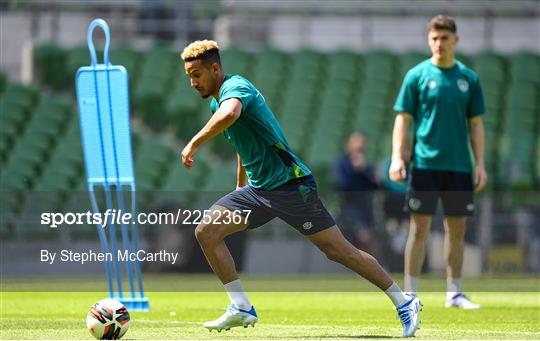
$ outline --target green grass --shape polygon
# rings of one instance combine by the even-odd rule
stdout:
[[[210,333],[201,327],[201,322],[217,317],[228,303],[226,295],[221,292],[185,292],[149,292],[151,312],[131,312],[132,325],[126,335],[125,339],[218,339],[329,339],[398,338],[401,334],[401,328],[390,303],[384,294],[375,291],[353,292],[271,292],[257,291],[250,293],[250,298],[256,307],[261,321],[253,328],[239,328],[220,333]],[[444,292],[427,292],[420,296],[423,302],[422,327],[417,333],[417,339],[540,339],[540,295],[537,290],[528,292],[470,292],[474,300],[483,305],[480,311],[464,311],[443,308]],[[92,304],[105,296],[102,292],[22,292],[8,291],[3,287],[0,310],[0,339],[92,339],[85,326],[86,313]],[[538,284],[537,279],[531,279],[532,285]],[[41,284],[34,284],[37,291]],[[249,279],[244,285],[250,286]]]

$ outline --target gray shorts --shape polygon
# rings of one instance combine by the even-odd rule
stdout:
[[[264,224],[277,217],[281,219],[305,235],[313,234],[333,226],[336,224],[333,218],[324,206],[318,195],[316,182],[312,174],[308,176],[292,180],[277,188],[269,191],[254,188],[248,185],[234,191],[219,199],[215,204],[226,208],[232,211],[250,210],[251,212],[248,218],[248,229],[256,228]]]

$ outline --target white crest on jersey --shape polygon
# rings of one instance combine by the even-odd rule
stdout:
[[[457,81],[457,85],[460,91],[465,92],[467,92],[469,89],[469,84],[466,80],[462,79],[458,79]]]
[[[312,222],[308,222],[310,221],[306,222],[302,225],[302,226],[304,230],[308,230],[312,228],[313,226]]]
[[[409,206],[411,210],[416,211],[419,209],[420,209],[422,203],[420,199],[414,198],[410,198],[409,201]]]

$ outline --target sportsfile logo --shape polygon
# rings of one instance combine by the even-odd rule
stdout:
[[[64,225],[70,226],[75,225],[97,225],[105,228],[111,225],[128,225],[134,223],[142,225],[176,225],[180,224],[184,225],[215,224],[240,224],[245,222],[251,214],[251,210],[220,211],[218,210],[190,210],[178,209],[175,213],[171,212],[148,213],[142,212],[135,215],[135,217],[129,212],[113,209],[108,209],[103,213],[93,213],[89,211],[82,213],[71,213],[46,212],[41,214],[40,224],[49,226],[51,228],[57,228]]]
[[[132,215],[131,213],[120,210],[118,212],[114,209],[109,209],[102,213],[93,213],[89,211],[82,213],[74,213],[70,212],[66,213],[56,213],[46,212],[41,214],[41,225],[47,225],[51,228],[56,228],[63,225],[81,225],[85,224],[96,225],[101,225],[104,229],[111,224],[126,225],[131,223]]]

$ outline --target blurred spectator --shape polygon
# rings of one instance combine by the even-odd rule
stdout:
[[[346,148],[346,153],[338,159],[335,165],[336,190],[339,191],[341,201],[340,210],[340,225],[346,238],[352,243],[361,249],[371,254],[377,258],[378,250],[378,246],[374,236],[373,191],[379,187],[375,177],[375,168],[367,161],[365,152],[367,141],[366,137],[362,133],[355,132],[350,135]]]

